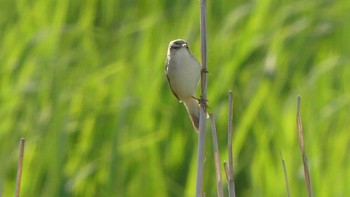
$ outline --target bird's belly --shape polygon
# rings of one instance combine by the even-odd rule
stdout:
[[[180,100],[182,100],[182,98],[190,97],[195,95],[199,80],[200,76],[200,66],[197,61],[189,60],[184,59],[183,61],[179,61],[176,66],[169,68],[171,70],[168,74],[170,79],[171,86],[173,90]]]

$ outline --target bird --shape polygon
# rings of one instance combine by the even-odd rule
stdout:
[[[167,77],[168,83],[174,96],[182,103],[183,103],[188,113],[195,131],[198,132],[199,126],[199,103],[195,96],[199,81],[201,73],[202,66],[198,61],[192,54],[189,48],[187,41],[181,39],[177,39],[170,42],[168,46],[167,55],[165,64],[165,73]]]

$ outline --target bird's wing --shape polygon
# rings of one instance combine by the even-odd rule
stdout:
[[[169,58],[167,57],[165,61],[165,72],[167,79],[169,85],[174,96],[180,101],[180,100],[174,91],[171,85],[170,79],[168,75],[168,71],[167,73],[169,62]]]

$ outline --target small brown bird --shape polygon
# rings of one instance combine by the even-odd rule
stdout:
[[[193,125],[196,131],[198,131],[199,125],[199,105],[195,95],[200,77],[201,71],[201,65],[197,60],[192,54],[190,50],[186,41],[182,39],[172,40],[169,44],[166,61],[165,72],[171,89],[176,98],[181,102],[183,102],[191,119]]]

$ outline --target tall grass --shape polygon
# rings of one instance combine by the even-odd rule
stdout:
[[[163,71],[167,45],[170,40],[180,38],[188,39],[192,51],[199,59],[199,1],[108,1],[70,1],[66,0],[56,1],[38,0],[34,1],[2,0],[0,5],[0,190],[3,196],[12,196],[15,190],[18,144],[19,138],[24,137],[26,142],[21,188],[22,196],[140,196],[192,196],[195,188],[196,145],[197,137],[183,107],[173,97],[167,86]],[[295,123],[295,100],[297,95],[301,95],[303,102],[302,112],[305,143],[314,192],[315,196],[350,196],[350,161],[349,152],[350,136],[348,124],[350,120],[350,60],[350,27],[350,4],[346,1],[238,1],[221,0],[208,2],[208,25],[209,103],[216,117],[220,151],[226,147],[227,91],[233,89],[235,111],[233,144],[235,167],[235,183],[237,196],[285,196],[284,176],[279,154],[282,150],[287,167],[291,196],[306,196]],[[214,165],[209,142],[207,146],[204,188],[208,196],[216,196]],[[225,151],[221,158],[227,158]]]

